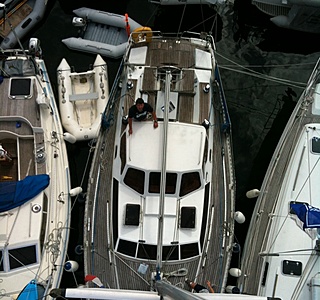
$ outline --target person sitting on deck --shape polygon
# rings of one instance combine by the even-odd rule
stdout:
[[[195,291],[195,292],[200,293],[214,293],[214,291],[211,285],[210,281],[207,281],[207,284],[208,288],[205,287],[197,283],[193,282],[188,279],[185,280],[185,281],[189,287]]]
[[[149,104],[144,102],[143,98],[138,98],[136,101],[135,105],[132,106],[129,110],[128,118],[129,128],[129,133],[131,136],[132,132],[132,120],[133,118],[138,121],[143,121],[149,119],[148,114],[150,117],[150,113],[152,115],[154,128],[158,127],[157,117],[153,109]]]

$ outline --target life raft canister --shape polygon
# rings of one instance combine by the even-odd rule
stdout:
[[[152,38],[152,29],[149,27],[139,27],[133,31],[131,35],[134,42],[138,43],[141,42],[151,42]]]

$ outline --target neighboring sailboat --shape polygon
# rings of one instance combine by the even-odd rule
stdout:
[[[186,279],[203,283],[210,280],[216,292],[225,290],[233,246],[234,227],[235,181],[230,121],[214,50],[215,45],[212,36],[192,33],[165,35],[147,30],[132,33],[127,50],[110,94],[110,99],[105,111],[89,177],[85,214],[84,245],[85,273],[97,275],[106,287],[117,289],[142,290],[146,291],[155,290],[155,279],[161,278],[189,290]],[[127,113],[138,97],[153,107],[158,119],[153,121],[132,121],[133,134],[129,134]]]
[[[71,68],[65,59],[63,59],[57,69],[59,97],[59,106],[62,124],[66,131],[74,136],[77,141],[92,139],[97,138],[99,132],[101,120],[101,116],[106,106],[109,95],[108,77],[107,70],[107,65],[100,55],[98,54],[91,70],[79,73],[71,72]]]
[[[252,217],[241,262],[242,274],[238,282],[238,286],[243,293],[286,299],[304,300],[309,299],[319,299],[320,295],[320,189],[319,181],[320,173],[320,63],[319,60],[287,124],[273,155],[263,182]]]
[[[46,294],[50,288],[58,287],[61,280],[68,245],[70,221],[70,196],[80,190],[70,190],[70,178],[67,153],[60,119],[53,92],[44,61],[41,57],[41,50],[37,39],[30,39],[29,50],[6,50],[2,52],[1,61],[0,92],[1,96],[0,123],[0,273],[1,295],[15,298],[29,282],[40,285]]]
[[[291,29],[304,32],[316,33],[320,33],[320,2],[311,0],[293,0],[289,1],[275,0],[252,0],[252,4],[258,8],[262,12],[270,16],[270,21],[276,25],[280,27]]]

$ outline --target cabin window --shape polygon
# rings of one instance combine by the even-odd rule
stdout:
[[[183,228],[195,228],[195,224],[196,208],[194,207],[182,207],[181,210],[181,218],[180,227]]]
[[[178,245],[173,245],[171,246],[163,246],[162,253],[163,260],[167,261],[178,260],[179,260],[179,249]]]
[[[316,137],[313,137],[312,140],[312,151],[313,153],[317,153],[320,154],[320,138]]]
[[[124,168],[126,164],[126,134],[123,134],[121,138],[120,152],[121,166],[121,175],[123,172]]]
[[[37,245],[34,245],[30,246],[24,247],[8,250],[9,256],[9,258],[10,270],[33,264],[37,263],[36,246]]]
[[[130,187],[137,192],[141,194],[144,194],[144,188],[145,174],[143,171],[133,168],[128,168],[128,169],[124,178],[124,183],[128,186]]]
[[[189,172],[191,173],[186,173],[182,175],[180,191],[179,197],[184,196],[196,190],[201,187],[201,182],[199,172]]]
[[[137,257],[143,259],[157,260],[156,259],[157,251],[157,246],[155,245],[151,245],[140,243],[139,242]]]
[[[261,284],[263,285],[261,286],[265,286],[268,272],[269,267],[269,263],[267,262],[266,261],[265,266],[263,276]]]
[[[134,242],[124,240],[120,239],[119,242],[117,249],[117,251],[125,255],[132,256],[130,257],[135,257],[136,249],[136,245],[138,245]]]
[[[3,252],[1,249],[0,254],[0,271],[4,271],[3,264]]]
[[[126,207],[125,224],[126,225],[130,225],[137,226],[139,225],[140,213],[140,205],[136,204],[127,204]]]
[[[149,185],[148,192],[151,193],[155,193],[159,194],[160,192],[160,187],[161,173],[159,172],[151,172],[149,176]],[[168,194],[175,194],[176,191],[177,175],[176,173],[166,173],[166,189],[165,193]]]
[[[182,245],[180,246],[181,254],[181,259],[185,259],[199,255],[199,252],[198,243],[193,243],[191,244]]]
[[[282,270],[283,274],[289,275],[300,276],[302,273],[302,263],[298,261],[284,260],[283,259],[282,266]]]
[[[152,245],[148,244],[140,243],[138,247],[138,251],[137,256],[138,258],[143,259],[156,260],[157,258],[157,245]],[[179,249],[178,245],[174,245],[170,246],[163,246],[162,249],[162,259],[166,261],[179,260]]]

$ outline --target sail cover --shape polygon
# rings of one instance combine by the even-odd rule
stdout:
[[[303,224],[303,229],[310,228],[320,228],[320,209],[305,203],[291,203],[290,206],[292,210],[297,216]]]
[[[40,175],[27,176],[25,179],[19,181],[9,182],[0,182],[0,213],[10,210],[23,204],[31,199],[37,195],[46,188],[49,184],[50,179],[47,174],[42,174]]]

